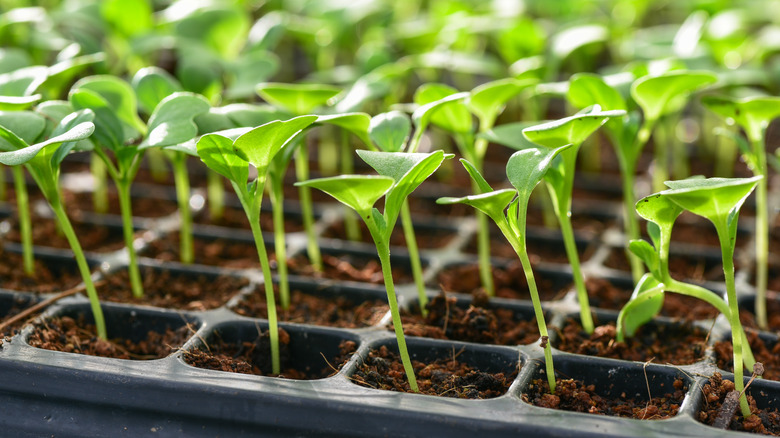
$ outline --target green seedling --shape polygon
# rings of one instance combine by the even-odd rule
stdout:
[[[551,348],[548,341],[548,334],[545,319],[526,244],[526,222],[528,202],[533,191],[551,167],[556,156],[572,146],[566,145],[557,148],[531,147],[515,152],[508,161],[506,170],[508,178],[514,189],[494,190],[472,164],[465,160],[460,160],[470,175],[479,194],[460,198],[439,198],[436,203],[445,204],[462,203],[478,209],[496,223],[499,229],[514,249],[521,261],[531,297],[544,351],[546,372],[551,393],[555,392],[556,385]]]
[[[277,375],[280,371],[279,338],[274,291],[270,265],[260,226],[260,211],[264,189],[269,167],[275,155],[287,145],[293,137],[316,120],[318,116],[302,116],[285,121],[275,121],[250,129],[237,129],[204,135],[197,141],[197,153],[206,166],[229,180],[247,216],[257,249],[264,280],[265,293],[267,302],[273,373]],[[257,175],[253,180],[249,180],[249,165],[257,169]]]
[[[316,108],[324,105],[341,91],[338,87],[316,84],[296,84],[264,83],[258,85],[256,89],[258,94],[266,101],[276,106],[284,109],[294,116],[298,116],[310,113]],[[314,227],[314,217],[310,189],[305,186],[299,186],[299,193],[303,223],[308,242],[307,251],[311,264],[316,272],[321,272],[323,268],[321,256]],[[309,159],[308,148],[304,142],[303,147],[298,147],[295,162],[296,177],[298,181],[304,181],[309,179]]]
[[[549,148],[557,148],[567,144],[572,146],[561,152],[560,157],[550,168],[544,177],[553,203],[554,211],[558,219],[577,292],[583,329],[590,334],[594,329],[587,292],[571,223],[571,208],[575,169],[578,150],[587,137],[613,117],[621,117],[625,115],[625,110],[602,111],[597,104],[589,111],[555,121],[523,129],[523,135],[531,141]]]
[[[679,71],[673,70],[657,76],[645,76],[635,81],[631,87],[631,96],[643,111],[644,119],[635,139],[634,151],[639,154],[649,139],[656,125],[662,117],[679,111],[686,105],[688,96],[693,92],[716,82],[717,78],[713,73],[702,71]],[[656,165],[653,174],[653,186],[656,191],[662,190],[664,181],[668,179],[667,163],[668,159],[668,147],[664,142],[656,141],[654,146],[655,160]]]
[[[419,185],[439,168],[444,159],[449,157],[441,151],[430,153],[414,153],[358,151],[359,156],[375,169],[381,175],[344,175],[295,183],[300,186],[304,185],[322,190],[356,211],[366,225],[375,243],[380,260],[395,333],[402,362],[411,388],[415,393],[419,391],[406,344],[391,271],[389,241],[392,231],[400,213],[405,200]],[[384,213],[372,206],[384,196]]]
[[[743,371],[743,337],[741,333],[734,276],[734,265],[733,258],[735,247],[739,210],[746,199],[764,176],[757,176],[752,178],[723,178],[691,179],[666,182],[670,189],[665,192],[671,201],[686,210],[710,220],[715,226],[720,242],[727,297],[732,334],[734,362],[734,378],[735,388],[740,394],[740,407],[745,418],[751,415],[744,392]]]
[[[95,114],[88,110],[82,110],[71,114],[62,119],[46,140],[31,145],[0,123],[0,146],[3,150],[0,154],[0,163],[10,166],[25,166],[52,208],[61,229],[67,239],[72,250],[89,299],[98,336],[103,339],[107,339],[106,327],[96,289],[92,280],[89,266],[76,234],[68,218],[60,193],[58,182],[61,162],[76,146],[79,141],[88,138],[94,131],[93,119]]]
[[[780,98],[774,97],[755,97],[743,99],[736,99],[711,96],[702,99],[702,103],[709,109],[725,118],[731,124],[735,123],[743,129],[749,142],[749,147],[742,147],[742,155],[755,176],[764,176],[758,181],[756,192],[755,242],[756,246],[756,287],[757,295],[755,303],[755,312],[758,325],[763,329],[767,328],[766,296],[768,276],[768,248],[769,224],[767,174],[768,176],[767,157],[765,150],[765,138],[766,130],[770,122],[780,115]],[[739,137],[738,144],[743,143]]]

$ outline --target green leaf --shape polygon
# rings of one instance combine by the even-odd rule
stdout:
[[[107,101],[95,92],[87,89],[80,89],[71,92],[69,98],[70,102],[74,109],[78,110],[83,109],[91,109],[95,114],[95,133],[93,138],[97,144],[116,152],[121,148],[126,140],[125,131],[121,122]]]
[[[369,132],[370,137],[380,150],[387,152],[402,152],[411,133],[411,123],[407,115],[399,111],[392,111],[379,114],[370,119]]]
[[[780,115],[780,97],[750,97],[742,99],[735,99],[727,97],[717,96],[706,96],[701,100],[705,107],[727,119],[727,121],[735,122],[744,129],[748,137],[753,141],[763,140],[765,131],[771,121]]]
[[[512,189],[502,189],[490,192],[458,198],[450,197],[444,197],[436,200],[437,204],[456,204],[456,203],[469,205],[484,213],[496,222],[505,221],[504,212],[510,203],[516,195],[516,190]]]
[[[618,91],[605,83],[601,76],[590,73],[579,73],[574,75],[570,78],[567,98],[576,108],[585,108],[595,104],[613,110],[626,110],[628,109],[625,101]]]
[[[103,0],[100,5],[100,12],[107,25],[115,32],[119,33],[125,37],[131,37],[142,33],[151,29],[153,25],[152,8],[148,0]]]
[[[682,212],[682,208],[671,200],[664,192],[654,194],[641,199],[637,202],[635,207],[638,214],[643,218],[654,223],[663,228],[671,228],[677,218]]]
[[[68,131],[59,135],[57,135],[43,142],[17,150],[5,152],[0,152],[0,163],[11,166],[20,165],[32,160],[39,152],[47,146],[84,139],[90,136],[94,130],[94,125],[90,122],[84,122],[77,125]],[[10,131],[6,130],[4,127],[0,126],[0,134],[4,139],[9,140],[6,136]]]
[[[542,147],[524,149],[513,153],[507,163],[506,170],[507,177],[512,185],[518,191],[518,196],[524,204],[520,207],[526,206],[533,190],[544,177],[552,164],[555,157],[564,150],[573,146],[569,144],[553,149]]]
[[[260,174],[265,174],[270,163],[276,153],[300,131],[313,123],[317,120],[317,116],[310,115],[297,117],[286,121],[277,120],[257,127],[245,133],[235,140],[234,147],[240,157],[254,166]]]
[[[633,336],[640,327],[654,318],[660,311],[663,305],[664,297],[664,292],[651,294],[647,294],[656,291],[664,286],[650,274],[645,274],[636,286],[629,301],[621,312],[620,317],[623,321],[623,325],[625,332],[628,336]]]
[[[458,161],[460,161],[472,179],[476,184],[480,194],[483,193],[492,192],[493,189],[481,174],[477,168],[471,163],[467,160],[462,158]]]
[[[535,121],[529,122],[519,122],[504,124],[478,134],[477,138],[483,138],[491,142],[519,150],[538,147],[538,145],[527,139],[523,134],[523,130],[530,127],[538,125],[540,123]]]
[[[249,17],[243,10],[237,7],[232,8],[224,7],[214,7],[196,11],[178,22],[175,27],[176,34],[180,37],[200,42],[214,52],[220,55],[224,59],[232,59],[236,57],[246,42],[247,34],[250,26]]]
[[[295,183],[296,186],[307,186],[321,190],[358,212],[365,221],[372,216],[372,208],[376,201],[385,195],[395,183],[392,178],[380,175],[342,175],[338,176],[316,179]]]
[[[259,50],[244,53],[232,64],[228,66],[228,72],[233,76],[225,93],[228,99],[245,99],[253,97],[255,94],[257,84],[266,81],[274,75],[279,69],[280,60],[273,53]]]
[[[206,166],[231,181],[236,183],[237,187],[244,187],[248,179],[248,167],[247,162],[239,157],[234,151],[233,146],[234,140],[228,137],[218,133],[203,135],[197,142],[197,154]]]
[[[522,131],[526,138],[538,144],[549,147],[555,148],[566,144],[581,145],[590,135],[607,121],[611,117],[622,117],[627,113],[623,110],[617,110],[603,111],[596,105],[590,112],[578,114],[558,120],[530,127]]]
[[[146,67],[138,71],[133,77],[131,84],[137,96],[140,108],[147,114],[151,114],[154,110],[164,98],[174,93],[182,90],[181,84],[168,72],[157,67]]]
[[[519,80],[512,78],[508,78],[486,83],[473,89],[465,100],[465,104],[471,112],[477,116],[483,124],[492,124],[503,110],[505,103],[530,86],[535,85],[538,81],[533,79]]]
[[[27,97],[32,96],[38,88],[46,79],[48,75],[48,68],[43,66],[32,66],[18,69],[9,73],[0,74],[0,96],[19,97]]]
[[[657,120],[675,108],[674,103],[675,99],[681,98],[696,90],[717,82],[717,78],[713,73],[702,71],[687,71],[671,71],[658,76],[647,76],[639,79],[632,84],[631,91],[632,97],[642,109],[647,120]]]
[[[609,37],[609,31],[605,26],[597,24],[584,25],[576,26],[565,29],[553,36],[551,46],[551,51],[554,56],[559,59],[563,59],[567,57],[576,50],[589,44],[604,43],[608,41]]]
[[[12,112],[0,112],[0,124],[8,130],[12,132],[26,144],[34,144],[43,131],[46,125],[45,119],[39,114],[27,111],[14,111]],[[20,143],[12,144],[3,139],[0,139],[0,150],[5,151],[11,151],[17,149]]]
[[[629,244],[629,250],[643,261],[651,273],[657,278],[662,278],[660,267],[661,263],[657,251],[651,244],[644,240],[632,240]]]
[[[195,117],[208,111],[210,105],[204,97],[193,93],[179,92],[174,93],[163,99],[155,109],[149,120],[149,131],[147,137],[139,147],[139,151],[149,147],[162,147],[182,143],[195,137],[198,133],[198,128],[194,121]]]
[[[85,144],[90,144],[86,136],[80,139],[63,142],[59,147],[54,148],[51,146],[45,148],[44,153],[52,158],[44,158],[48,163],[52,170],[58,169],[61,163],[72,150],[81,148]],[[80,125],[93,122],[95,115],[89,108],[84,110],[76,111],[69,114],[62,119],[52,133],[54,137],[62,135],[71,132]],[[40,153],[36,158],[36,161],[42,157]]]
[[[344,113],[325,116],[319,116],[315,123],[316,124],[329,124],[343,128],[357,136],[365,145],[372,145],[369,135],[369,128],[371,121],[371,117],[365,113]]]
[[[419,86],[414,96],[414,102],[421,106],[413,113],[412,118],[418,129],[424,129],[428,122],[432,123],[447,131],[463,133],[472,131],[472,117],[467,106],[461,101],[470,96],[468,92],[460,93],[455,89],[444,84],[430,83]]]
[[[289,111],[295,115],[300,115],[311,113],[313,109],[324,105],[341,91],[341,89],[333,86],[321,84],[296,84],[274,83],[263,83],[256,86],[257,93],[266,101],[276,106],[281,107]]]
[[[73,86],[71,92],[78,90],[88,90],[94,92],[106,101],[111,109],[122,122],[134,130],[142,134],[146,132],[146,127],[138,115],[137,110],[137,101],[135,93],[130,84],[123,80],[117,77],[108,75],[96,75],[82,79]],[[126,136],[132,136],[127,133]]]

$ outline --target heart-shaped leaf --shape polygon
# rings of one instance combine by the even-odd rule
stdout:
[[[88,89],[79,89],[71,92],[69,99],[72,106],[75,110],[89,109],[95,113],[95,133],[93,137],[94,141],[99,145],[116,152],[122,147],[127,139],[125,136],[125,130],[122,123],[116,115],[113,109],[105,99],[95,92]]]
[[[319,116],[315,123],[318,124],[328,124],[340,127],[350,132],[351,132],[363,141],[364,144],[368,145],[372,145],[369,135],[369,128],[371,121],[371,117],[365,113],[344,113],[325,116]]]
[[[239,157],[235,152],[233,148],[234,139],[228,137],[217,133],[203,135],[197,142],[197,153],[203,163],[209,168],[235,183],[237,187],[244,187],[248,180],[248,167],[247,162]]]
[[[295,183],[296,186],[303,186],[312,187],[323,191],[358,212],[365,221],[372,216],[372,208],[376,201],[385,195],[395,183],[392,178],[380,175],[340,175],[340,176],[316,179]]]
[[[596,130],[601,126],[611,117],[622,117],[627,113],[623,110],[602,111],[597,104],[591,111],[577,114],[572,116],[527,128],[521,132],[531,141],[544,146],[555,148],[563,145],[572,144],[577,148],[580,145]]]
[[[137,96],[140,108],[147,114],[151,114],[154,110],[164,98],[176,92],[182,91],[181,83],[168,72],[157,67],[147,67],[139,70],[133,77],[131,84]]]
[[[380,150],[387,152],[401,152],[404,148],[411,132],[411,123],[407,115],[399,111],[392,111],[379,114],[371,119],[369,127],[369,134],[371,139]]]
[[[472,113],[475,114],[483,125],[491,125],[502,111],[507,101],[514,97],[527,88],[539,82],[534,79],[517,80],[513,78],[508,78],[486,83],[473,89],[465,100],[465,104]]]
[[[455,89],[443,84],[430,83],[420,86],[415,93],[414,102],[420,106],[413,114],[412,118],[418,129],[424,129],[429,122],[434,124],[447,131],[463,133],[472,131],[472,119],[468,108],[462,101],[470,95],[466,92],[460,93]]]
[[[182,143],[195,137],[198,133],[198,128],[194,121],[195,117],[208,111],[210,105],[204,97],[193,93],[176,92],[163,99],[155,109],[149,120],[149,131],[146,138],[139,147],[140,150],[150,147],[162,147]]]
[[[105,100],[116,115],[118,119],[136,131],[142,134],[146,132],[146,127],[139,117],[137,111],[137,99],[134,91],[130,84],[123,80],[117,77],[108,75],[95,75],[80,80],[72,87],[72,91],[84,89],[94,92]]]
[[[318,120],[316,115],[298,117],[285,121],[277,120],[257,127],[245,133],[235,140],[234,147],[236,152],[240,157],[254,166],[260,175],[264,175],[272,159],[279,151],[286,144],[300,131]]]
[[[39,114],[27,111],[15,111],[11,112],[0,112],[0,124],[8,130],[12,132],[27,145],[34,144],[43,131],[46,125],[45,119]],[[19,143],[14,145],[0,138],[0,150],[5,151],[12,151],[18,149]]]
[[[648,76],[641,78],[634,82],[631,88],[631,95],[644,112],[645,119],[655,121],[676,107],[673,104],[675,99],[686,96],[690,93],[716,82],[717,78],[713,73],[703,71],[678,70],[667,72],[658,76]]]
[[[316,108],[324,105],[341,91],[341,89],[333,86],[321,84],[295,84],[273,83],[263,83],[256,86],[257,93],[266,101],[274,105],[285,109],[295,115],[301,115],[309,113]]]
[[[26,163],[36,157],[39,152],[47,146],[52,145],[60,144],[64,142],[74,142],[89,137],[94,130],[94,125],[90,122],[84,122],[77,125],[68,131],[59,135],[57,135],[43,142],[17,150],[5,152],[0,152],[0,163],[11,166],[20,165]],[[0,136],[9,141],[8,134],[14,135],[9,131],[0,125]],[[14,143],[13,140],[8,142]]]
[[[772,120],[780,116],[780,97],[770,96],[751,97],[742,99],[735,99],[719,96],[706,96],[702,99],[702,103],[709,109],[727,119],[735,121],[738,125],[744,129],[748,137],[754,141],[762,140],[767,127]]]

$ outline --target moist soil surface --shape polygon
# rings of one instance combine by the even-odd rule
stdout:
[[[203,275],[189,274],[179,274],[166,270],[142,269],[141,274],[144,292],[144,297],[140,298],[133,297],[127,271],[123,270],[107,277],[102,285],[98,287],[98,294],[102,300],[145,305],[193,311],[202,311],[220,307],[249,283],[247,279],[228,276],[222,276],[214,278]]]
[[[176,330],[169,329],[162,333],[154,331],[149,331],[144,339],[137,342],[119,338],[107,340],[103,340],[97,337],[95,325],[85,323],[83,317],[76,319],[66,316],[47,319],[34,325],[34,330],[27,342],[34,347],[50,350],[111,358],[141,360],[159,359],[167,356],[180,347],[192,334],[190,327],[185,325]]]
[[[780,411],[765,409],[761,410],[757,408],[754,398],[748,394],[747,399],[752,415],[748,418],[742,416],[737,406],[728,425],[728,429],[776,436],[780,435]],[[727,395],[735,389],[733,381],[723,379],[720,372],[716,372],[702,388],[703,398],[703,405],[698,414],[698,421],[708,425],[713,425],[718,417]]]
[[[682,379],[674,380],[672,392],[659,397],[654,397],[649,401],[642,399],[627,398],[625,392],[618,398],[605,397],[599,394],[595,385],[588,385],[579,380],[569,379],[556,379],[556,386],[555,395],[550,394],[547,380],[539,378],[532,381],[522,396],[523,401],[536,406],[547,408],[601,415],[624,417],[645,420],[657,420],[670,418],[676,415],[685,396],[686,389]]]
[[[346,363],[357,348],[357,344],[353,341],[344,341],[339,345],[340,351],[339,355],[334,358],[323,359],[322,366],[314,368],[307,366],[300,368],[296,366],[290,352],[290,335],[281,328],[279,334],[281,373],[276,375],[272,373],[272,368],[270,350],[270,338],[268,332],[260,333],[255,340],[236,343],[225,342],[220,338],[210,340],[207,348],[196,348],[190,351],[184,351],[182,357],[189,364],[196,367],[205,369],[255,375],[280,377],[297,380],[310,380],[328,377],[336,373]]]
[[[562,264],[569,264],[568,258],[563,241],[554,240],[534,239],[529,238],[527,241],[527,251],[532,263],[542,262]],[[517,254],[511,246],[503,236],[491,236],[490,248],[491,256],[512,259],[517,259]],[[590,259],[595,249],[595,245],[591,248],[579,248],[578,254],[580,262],[584,262]],[[477,254],[477,237],[475,234],[469,242],[464,251],[469,254]]]
[[[5,306],[0,311],[3,317],[0,317],[0,323],[3,323],[28,308],[36,304],[35,300],[20,295],[15,297]],[[13,336],[19,333],[19,331],[26,323],[26,321],[22,320],[12,324],[7,325],[0,329],[0,349],[2,348],[2,344]],[[32,318],[37,315],[28,317],[28,319]]]
[[[330,279],[341,281],[352,281],[376,284],[384,284],[381,266],[378,259],[373,255],[357,254],[353,255],[345,254],[339,256],[322,253],[323,273],[315,273],[307,255],[300,254],[288,260],[289,273],[309,277]],[[396,285],[404,283],[412,283],[412,275],[396,264],[392,268],[392,276]]]
[[[724,282],[724,277],[723,270],[718,252],[714,259],[700,255],[692,255],[670,254],[669,261],[669,270],[672,277],[681,281],[700,283],[709,281],[714,282]],[[613,248],[603,263],[606,267],[626,272],[630,272],[631,268],[625,254],[625,251],[621,248]],[[735,268],[739,270],[739,263],[735,258]]]
[[[101,253],[115,251],[124,247],[124,240],[121,228],[88,223],[72,220],[72,224],[83,250]],[[70,245],[65,236],[58,228],[55,220],[48,218],[41,218],[33,214],[32,240],[34,245],[64,249],[70,249]],[[7,240],[20,243],[21,237],[17,220],[12,220],[9,232],[4,236]]]
[[[131,209],[134,217],[156,218],[170,215],[178,210],[178,205],[174,198],[169,199],[131,196]],[[77,192],[63,191],[64,204],[67,208],[69,217],[77,217],[83,211],[94,212],[95,210],[92,196],[92,192]],[[108,207],[107,214],[120,215],[121,213],[118,195],[114,190],[108,190]]]
[[[194,263],[199,264],[235,269],[260,269],[257,249],[254,243],[220,238],[213,239],[194,236],[193,241],[193,247]],[[179,232],[173,232],[151,241],[141,253],[144,256],[159,260],[177,262],[181,261],[180,240]]]
[[[746,330],[746,335],[756,361],[762,363],[764,367],[764,372],[762,378],[770,380],[780,380],[780,342],[776,342],[767,344],[755,331],[750,330]],[[719,369],[726,370],[733,370],[733,346],[730,340],[719,341],[714,344],[714,350],[716,357],[716,362]],[[750,375],[751,370],[746,370],[745,375]]]
[[[616,329],[614,323],[596,326],[592,335],[587,335],[576,320],[569,318],[562,329],[554,328],[558,336],[554,339],[553,346],[563,351],[579,354],[643,362],[652,361],[661,364],[687,365],[702,360],[706,349],[707,332],[686,323],[653,326],[645,325],[632,337],[627,337],[624,343],[616,341]]]
[[[768,330],[775,332],[780,332],[780,300],[777,299],[777,295],[773,293],[774,297],[767,297],[766,305]],[[755,318],[754,309],[754,303],[752,302],[747,306],[741,306],[740,313],[740,320],[744,327],[758,330],[759,328]],[[772,279],[771,273],[769,278]]]
[[[517,370],[511,374],[483,372],[457,360],[457,351],[451,357],[441,358],[428,363],[412,360],[412,364],[417,380],[420,393],[452,398],[483,399],[498,397],[505,394],[517,373]],[[412,393],[399,355],[391,351],[384,345],[377,349],[372,349],[366,359],[360,364],[350,380],[359,385],[377,389]]]
[[[457,231],[453,229],[443,228],[437,228],[422,226],[415,226],[415,238],[418,248],[425,249],[432,249],[441,248],[447,245],[456,236]],[[333,224],[324,231],[323,237],[344,240],[348,240],[344,222],[340,221]],[[395,228],[391,234],[390,243],[391,246],[407,247],[406,240],[401,226]],[[374,243],[366,225],[358,218],[356,218],[360,231],[360,241],[366,243]]]
[[[437,286],[446,292],[453,292],[467,294],[475,294],[484,291],[479,274],[479,268],[476,262],[468,265],[456,265],[444,268],[437,276]],[[492,272],[497,297],[516,299],[530,299],[530,295],[520,261],[510,262],[506,267],[494,266]],[[539,272],[535,272],[535,279],[541,300],[548,301],[563,298],[568,288],[555,287],[555,280]]]
[[[491,306],[485,293],[477,295],[467,308],[457,306],[457,298],[441,293],[429,302],[426,307],[428,311],[427,317],[423,317],[417,308],[413,312],[405,311],[402,315],[402,324],[406,335],[480,343],[508,345],[525,345],[537,341],[540,336],[535,318],[530,320],[520,320],[513,310]],[[392,331],[392,324],[388,328]]]
[[[318,296],[304,293],[298,290],[292,290],[290,298],[290,308],[286,310],[281,308],[278,296],[276,301],[278,316],[282,321],[345,328],[358,328],[372,326],[379,323],[388,311],[389,307],[384,300],[369,300],[357,303],[344,296],[331,297],[327,296]],[[256,318],[267,318],[267,304],[264,294],[258,290],[242,299],[232,310],[241,315]]]
[[[250,225],[247,216],[243,209],[237,208],[226,207],[221,218],[216,219],[212,219],[207,208],[194,215],[193,220],[194,224],[210,225],[250,230]],[[285,215],[284,222],[284,229],[285,233],[298,232],[303,230],[302,218],[297,215]],[[260,216],[260,229],[265,232],[270,232],[274,230],[272,213],[270,211],[262,210]]]
[[[65,291],[78,285],[81,281],[81,276],[76,273],[76,267],[72,266],[73,271],[59,263],[55,269],[51,269],[38,258],[34,258],[34,265],[35,273],[33,277],[25,276],[21,267],[23,266],[22,255],[5,250],[0,244],[0,287],[11,290],[39,293],[49,293]]]

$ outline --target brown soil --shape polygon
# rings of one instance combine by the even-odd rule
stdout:
[[[593,414],[623,417],[645,420],[658,420],[674,417],[678,412],[687,390],[682,379],[674,380],[674,392],[665,394],[660,397],[654,397],[649,401],[627,398],[624,392],[619,398],[609,398],[599,395],[595,385],[587,385],[579,380],[567,379],[556,379],[556,388],[555,395],[550,394],[547,379],[534,379],[521,398],[526,402],[540,407]]]
[[[615,341],[616,331],[614,322],[596,327],[593,334],[589,336],[583,331],[581,325],[573,319],[569,318],[562,329],[555,328],[558,334],[558,338],[553,345],[560,350],[578,354],[644,362],[651,361],[663,364],[687,365],[702,360],[706,349],[707,333],[688,324],[662,325],[655,327],[644,326],[633,337],[627,338],[625,342],[619,342]]]
[[[771,331],[776,332],[780,331],[780,299],[768,297],[766,303],[767,309],[768,329]],[[744,327],[748,328],[759,329],[755,318],[754,309],[754,305],[749,305],[749,311],[746,307],[740,310],[740,320]]]
[[[527,240],[527,251],[533,263],[540,262],[544,262],[562,264],[569,264],[568,258],[563,241],[546,241],[531,239]],[[512,259],[517,259],[517,254],[512,247],[503,236],[491,236],[490,249],[491,256]],[[464,252],[471,254],[477,254],[477,237],[475,235],[464,249]],[[593,254],[594,247],[589,251],[585,249],[578,251],[581,263],[589,260]]]
[[[358,304],[343,296],[327,297],[312,295],[295,290],[291,292],[291,301],[289,310],[282,310],[277,296],[277,310],[279,318],[283,321],[346,328],[358,328],[371,326],[379,323],[389,309],[387,303],[380,300],[374,300],[364,301]],[[256,291],[241,300],[232,310],[241,315],[256,318],[267,318],[267,305],[264,294]]]
[[[213,278],[204,275],[184,274],[177,274],[167,270],[142,269],[141,275],[144,291],[144,297],[139,299],[133,297],[129,282],[129,277],[126,270],[114,273],[105,279],[106,283],[98,288],[98,294],[102,300],[137,304],[194,311],[201,311],[217,308],[223,305],[242,288],[248,284],[248,279],[228,276]]]
[[[21,268],[23,264],[22,255],[5,250],[0,244],[0,287],[11,290],[39,293],[49,293],[66,290],[76,286],[81,282],[81,278],[75,271],[71,272],[65,266],[60,266],[52,272],[40,259],[34,259],[35,273],[33,277],[25,276]]]
[[[149,331],[144,339],[136,343],[127,339],[118,338],[107,340],[98,339],[94,324],[86,324],[82,317],[77,320],[70,317],[59,317],[48,319],[35,325],[34,330],[28,341],[31,346],[50,350],[104,357],[124,359],[143,360],[159,359],[167,356],[184,344],[191,334],[190,328],[186,325],[176,330],[167,330],[163,333]]]
[[[446,292],[454,292],[466,294],[471,294],[483,291],[479,273],[479,268],[476,263],[467,265],[458,265],[445,268],[438,275],[438,286]],[[523,299],[530,299],[530,295],[520,261],[516,261],[509,264],[506,268],[494,266],[492,270],[496,296],[504,298]],[[568,288],[556,289],[553,280],[535,272],[535,279],[540,298],[545,301],[555,300],[564,296]]]
[[[101,253],[119,250],[125,246],[122,229],[95,224],[74,221],[72,223],[81,246],[84,251],[88,251]],[[41,218],[33,215],[32,237],[34,245],[64,249],[70,249],[70,245],[65,236],[59,229],[55,221],[48,218]],[[7,240],[19,243],[21,238],[17,220],[11,220],[11,230],[5,236]]]
[[[702,283],[707,281],[724,282],[723,268],[719,261],[715,262],[699,256],[690,256],[675,254],[670,254],[669,261],[669,268],[671,276],[676,279],[683,281]],[[604,263],[606,267],[623,271],[630,272],[630,266],[624,251],[620,248],[613,248]],[[735,259],[735,267],[739,270],[739,263]]]
[[[466,309],[456,305],[456,297],[449,297],[443,292],[427,304],[428,313],[426,317],[422,316],[417,308],[413,314],[407,311],[402,316],[402,324],[406,335],[440,339],[446,339],[480,343],[508,345],[524,345],[532,343],[539,339],[538,325],[535,318],[531,320],[518,320],[513,310],[498,308],[491,306],[485,294],[478,295]],[[392,331],[392,324],[388,328]]]
[[[36,303],[31,300],[18,296],[4,309],[2,309],[3,313],[2,317],[0,317],[0,323],[1,323],[23,311]],[[8,340],[13,336],[19,333],[20,329],[28,322],[23,320],[3,327],[0,331],[0,350],[4,342]],[[36,315],[29,317],[28,319],[34,318]]]
[[[770,435],[780,435],[780,411],[767,409],[759,410],[753,397],[748,393],[747,397],[752,415],[748,418],[743,417],[737,407],[728,426],[730,430],[742,431]],[[703,406],[698,415],[698,421],[711,426],[717,419],[727,395],[734,390],[734,383],[729,380],[724,380],[719,372],[715,372],[702,389],[703,397]]]
[[[447,245],[456,236],[457,231],[444,228],[433,228],[416,226],[415,229],[415,237],[418,248],[427,249],[441,248]],[[324,231],[323,237],[336,239],[347,240],[344,222],[340,221],[333,224]],[[406,240],[401,226],[397,226],[391,234],[390,245],[395,246],[406,247]],[[360,228],[360,241],[366,243],[373,243],[373,240],[365,224],[358,219],[358,223]]]
[[[299,380],[309,380],[325,378],[335,374],[346,363],[357,348],[356,342],[350,341],[343,341],[340,345],[340,354],[336,358],[327,358],[327,363],[333,365],[335,369],[327,365],[323,368],[313,369],[306,367],[302,369],[296,368],[292,361],[291,354],[289,350],[290,338],[286,331],[280,328],[279,332],[281,373],[275,376],[272,372],[270,349],[270,338],[268,332],[260,333],[254,341],[245,341],[240,344],[234,343],[227,343],[219,339],[212,340],[206,349],[197,348],[190,351],[184,351],[182,357],[189,364],[196,367],[212,370],[277,377]]]
[[[213,221],[209,213],[208,208],[205,208],[193,217],[193,222],[197,224],[212,225],[233,228],[237,228],[249,230],[250,226],[247,216],[243,209],[237,208],[225,207],[222,218]],[[291,215],[287,215],[284,219],[284,228],[286,233],[298,232],[303,230],[302,220],[299,216]],[[260,228],[265,232],[270,232],[274,230],[272,213],[269,211],[261,211],[260,218]]]
[[[167,216],[177,211],[178,205],[174,199],[169,200],[165,199],[133,196],[131,206],[133,217],[141,217],[154,218]],[[75,192],[63,191],[63,199],[69,215],[72,218],[77,218],[80,212],[86,211],[93,212],[94,208],[92,196],[92,192]],[[109,207],[107,213],[117,215],[121,214],[118,195],[115,191],[109,189]]]
[[[780,342],[776,342],[772,345],[767,345],[761,337],[755,332],[751,330],[746,330],[746,335],[752,351],[757,362],[761,362],[764,367],[763,379],[772,380],[780,380]],[[718,368],[729,371],[733,370],[733,346],[730,340],[715,342],[714,349]],[[753,371],[751,370],[746,370],[748,375]]]
[[[346,255],[336,256],[328,254],[322,254],[324,273],[315,273],[306,254],[301,254],[288,260],[289,273],[309,277],[333,279],[341,281],[352,281],[376,284],[384,284],[381,266],[377,257],[362,255]],[[392,277],[396,284],[413,282],[411,274],[396,265],[392,266]]]
[[[428,363],[412,360],[413,366],[419,389],[422,394],[454,398],[483,399],[498,397],[506,393],[518,371],[507,376],[503,373],[491,373],[483,372],[457,361],[457,352],[452,357],[442,358]],[[373,349],[350,378],[356,384],[371,388],[408,393],[412,392],[402,365],[400,356],[392,352],[384,345],[377,350]]]
[[[215,239],[201,238],[195,235],[193,242],[194,263],[212,266],[237,269],[260,269],[257,250],[254,243],[219,238]],[[158,260],[179,262],[181,258],[179,232],[172,232],[152,241],[140,254]]]

